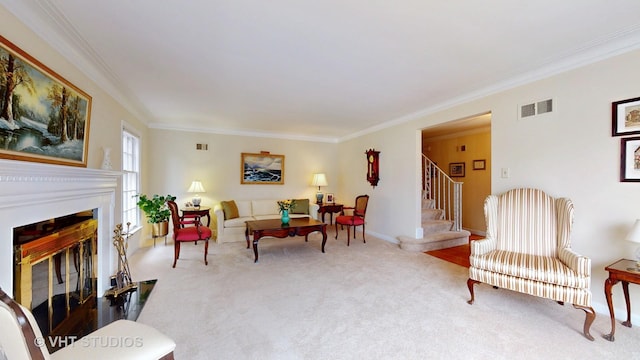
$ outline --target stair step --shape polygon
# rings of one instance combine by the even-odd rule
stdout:
[[[449,220],[430,220],[426,221],[423,221],[422,224],[424,234],[433,234],[437,233],[450,231],[452,226],[453,222]]]
[[[424,222],[430,220],[439,220],[443,219],[444,215],[444,211],[440,209],[422,209],[422,213],[421,218],[423,223]]]
[[[400,244],[400,248],[408,251],[417,252],[422,252],[446,248],[468,244],[469,240],[470,232],[465,230],[459,231],[448,231],[427,235],[419,239],[403,236],[398,237]]]
[[[423,197],[422,202],[422,209],[435,209],[435,201],[432,199],[424,199]]]

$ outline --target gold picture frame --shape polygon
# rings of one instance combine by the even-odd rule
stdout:
[[[87,166],[90,120],[92,98],[87,94],[22,50],[5,38],[0,35],[0,65],[3,69],[0,78],[1,89],[0,94],[0,158],[83,167]]]
[[[268,152],[262,152],[260,153],[241,153],[241,184],[254,184],[277,185],[284,185],[285,165],[285,155],[273,155]]]

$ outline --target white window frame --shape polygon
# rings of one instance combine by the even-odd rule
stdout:
[[[136,195],[140,193],[141,146],[141,138],[138,132],[129,127],[123,125],[122,130],[122,171],[123,175],[122,180],[122,223],[126,230],[126,223],[131,222],[130,232],[136,231],[142,227],[140,210],[136,203],[137,203]]]

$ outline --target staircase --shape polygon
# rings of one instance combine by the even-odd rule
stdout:
[[[434,163],[423,155],[423,179],[422,218],[423,237],[418,239],[405,236],[399,236],[400,248],[409,251],[422,252],[468,244],[470,232],[462,229],[462,183],[454,181]]]

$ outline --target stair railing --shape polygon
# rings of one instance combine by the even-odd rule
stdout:
[[[456,182],[450,177],[432,161],[423,154],[423,189],[422,194],[424,200],[431,200],[435,208],[443,210],[445,220],[453,221],[451,231],[458,231],[462,230],[462,182]]]

